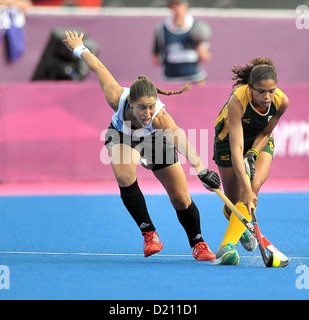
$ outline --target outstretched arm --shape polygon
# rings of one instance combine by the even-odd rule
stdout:
[[[205,167],[199,155],[195,149],[191,146],[183,130],[177,125],[173,119],[165,110],[161,110],[159,114],[154,118],[153,123],[153,127],[156,129],[162,129],[167,139],[189,162],[196,171],[198,173],[205,169]]]
[[[217,173],[208,170],[204,165],[201,158],[196,149],[192,147],[182,129],[177,125],[173,119],[165,110],[161,110],[158,115],[154,118],[153,123],[153,127],[156,129],[160,129],[164,130],[164,134],[166,138],[189,162],[196,171],[197,174],[203,184],[208,190],[213,191],[212,189],[216,188],[220,188],[220,179]]]
[[[123,89],[117,82],[106,67],[105,67],[101,61],[86,48],[84,47],[83,40],[84,35],[82,32],[79,36],[76,31],[66,31],[66,39],[62,41],[65,43],[69,50],[84,60],[88,66],[97,76],[101,87],[104,93],[106,99],[108,103],[115,111],[117,110],[120,97],[123,91]]]

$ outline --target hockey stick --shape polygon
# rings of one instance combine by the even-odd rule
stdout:
[[[252,216],[253,224],[248,221],[243,215],[235,206],[223,193],[220,189],[212,189],[223,201],[227,206],[246,227],[249,231],[252,234],[256,237],[259,244],[259,248],[262,256],[263,261],[266,267],[285,267],[289,264],[289,259],[281,252],[277,248],[271,244],[271,242],[262,235],[259,229],[258,223],[256,218],[255,209],[252,210]],[[268,257],[265,248],[270,252]]]
[[[269,266],[278,267],[282,266],[283,267],[287,266],[290,260],[268,241],[261,233],[258,224],[256,214],[256,208],[254,207],[251,212],[253,224],[255,225],[257,239],[258,237],[260,240],[259,248],[261,252],[262,256],[263,256],[264,252],[266,255],[266,251],[265,248],[269,247],[268,251],[270,252],[270,257],[268,258],[273,258],[271,259],[273,260],[268,262]],[[246,177],[251,188],[251,180],[247,172]]]
[[[255,208],[251,208],[251,213],[253,224],[255,231],[255,235],[258,240],[259,244],[259,248],[265,265],[267,267],[277,266],[278,263],[275,260],[273,252],[270,252],[269,256],[267,256],[266,251],[265,245],[264,245],[263,241],[259,227],[256,216],[256,212]],[[276,265],[273,264],[276,263]]]

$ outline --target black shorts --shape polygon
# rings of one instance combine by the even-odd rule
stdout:
[[[213,159],[218,166],[223,167],[232,167],[232,160],[230,146],[229,142],[218,142],[218,139],[215,139],[214,148],[214,154]],[[274,139],[271,137],[267,145],[262,151],[264,151],[268,153],[273,157],[274,153]],[[252,143],[248,145],[244,144],[244,156],[249,149],[252,148]]]
[[[105,138],[105,145],[110,152],[112,147],[118,144],[125,144],[138,151],[141,157],[141,162],[142,166],[149,170],[156,171],[174,164],[178,162],[178,156],[176,150],[172,144],[167,140],[163,133],[163,130],[157,130],[152,134],[148,136],[142,137],[136,137],[125,134],[115,129],[111,124],[106,133]]]

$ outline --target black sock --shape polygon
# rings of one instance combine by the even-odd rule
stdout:
[[[150,218],[147,208],[144,196],[139,187],[137,181],[128,187],[120,187],[121,196],[123,203],[142,232],[155,231],[155,228]]]
[[[191,248],[195,246],[196,244],[200,242],[204,242],[204,238],[203,240],[201,233],[200,219],[200,215],[198,209],[192,199],[192,202],[190,206],[185,210],[181,211],[180,210],[176,210],[178,219],[181,224],[185,230],[188,237],[188,238]]]

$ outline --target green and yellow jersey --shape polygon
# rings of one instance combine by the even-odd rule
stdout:
[[[242,124],[244,137],[244,154],[251,147],[256,138],[261,132],[275,113],[276,113],[280,106],[282,101],[283,93],[278,87],[274,99],[271,103],[267,112],[263,114],[257,111],[252,105],[252,95],[248,85],[242,85],[234,90],[231,94],[236,96],[239,100],[243,108]],[[226,167],[232,166],[231,161],[231,155],[229,143],[228,105],[228,101],[220,112],[214,124],[215,128],[214,154],[213,158],[218,165]],[[274,147],[273,140],[272,137],[266,151],[273,154],[273,149]]]

